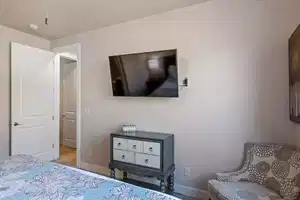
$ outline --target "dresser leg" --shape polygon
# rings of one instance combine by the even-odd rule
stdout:
[[[111,169],[110,173],[110,177],[114,179],[115,179],[115,169]]]
[[[165,182],[166,181],[162,180],[160,182],[160,188],[161,192],[163,192],[164,194],[165,190]]]
[[[123,180],[128,178],[128,173],[127,172],[123,172]]]
[[[173,193],[174,189],[174,173],[170,174],[170,176],[168,178],[168,186],[169,188]]]

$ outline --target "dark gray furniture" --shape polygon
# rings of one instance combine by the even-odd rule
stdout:
[[[123,170],[123,177],[127,179],[127,172],[140,176],[157,177],[160,182],[160,188],[162,192],[165,192],[166,183],[168,183],[168,187],[172,192],[174,189],[174,173],[175,169],[174,158],[174,135],[170,134],[150,132],[137,131],[133,133],[112,133],[110,139],[110,160],[109,167],[111,170],[111,177],[115,179],[115,169]]]

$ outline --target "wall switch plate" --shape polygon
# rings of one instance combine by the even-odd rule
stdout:
[[[90,108],[85,108],[85,112],[88,114],[90,114]]]
[[[190,176],[190,168],[184,168],[184,175],[186,176]]]

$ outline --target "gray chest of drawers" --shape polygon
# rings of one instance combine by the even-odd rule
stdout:
[[[165,186],[167,185],[172,192],[174,189],[174,172],[175,168],[174,159],[174,135],[172,134],[159,133],[149,132],[137,131],[133,133],[112,133],[110,137],[110,162],[109,166],[111,170],[111,177],[115,179],[115,169],[123,170],[123,177],[127,179],[127,172],[141,176],[148,176],[157,177],[160,181],[160,187],[162,192],[165,192]]]

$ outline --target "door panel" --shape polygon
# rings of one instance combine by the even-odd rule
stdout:
[[[58,119],[54,119],[54,113],[55,109],[54,104],[54,60],[55,54],[51,52],[14,43],[11,44],[11,72],[12,79],[11,98],[12,102],[11,109],[12,130],[11,141],[11,149],[12,155],[21,154],[26,154],[36,156],[43,160],[50,160],[55,159],[55,149],[59,147],[55,142],[55,137],[58,137],[58,132],[56,122],[58,125]]]
[[[36,126],[29,128],[27,127],[23,129],[27,129],[26,131],[22,131],[18,136],[14,136],[12,141],[13,146],[13,150],[12,155],[20,154],[31,155],[32,155],[46,161],[54,160],[51,153],[48,153],[52,151],[52,144],[48,145],[51,140],[51,137],[49,137],[51,134],[50,130],[45,130],[45,126]]]
[[[72,119],[68,119],[66,117],[63,121],[63,125],[64,141],[64,146],[67,146],[72,148],[76,148],[76,120]]]
[[[77,94],[77,71],[76,66],[77,68],[77,63],[75,62],[63,65],[63,98],[63,110],[62,114],[63,120],[63,142],[64,146],[67,146],[72,148],[76,148],[76,124]]]

